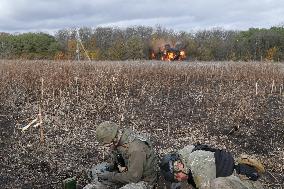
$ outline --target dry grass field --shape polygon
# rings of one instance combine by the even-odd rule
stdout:
[[[147,132],[151,137],[159,155],[178,149],[188,144],[199,142],[209,144],[215,147],[225,148],[232,152],[236,158],[243,153],[255,156],[263,162],[267,170],[261,180],[266,188],[284,188],[284,74],[282,62],[273,64],[253,62],[249,63],[211,62],[159,62],[151,61],[103,62],[90,62],[16,61],[0,60],[0,184],[1,188],[61,188],[61,181],[66,177],[77,176],[78,183],[85,184],[84,171],[107,157],[108,153],[98,145],[95,136],[96,125],[102,121],[109,120],[115,121],[123,127],[130,127],[139,132]],[[34,120],[31,126],[25,127]]]

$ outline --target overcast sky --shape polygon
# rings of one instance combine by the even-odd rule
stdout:
[[[284,21],[284,0],[0,0],[0,32],[26,32],[30,31],[35,32],[42,31],[51,33],[60,29],[79,27],[88,27],[109,26],[122,27],[142,25],[147,26],[160,26],[178,31],[195,31],[201,29],[209,29],[213,27],[220,27],[226,29],[245,30],[251,27],[269,28],[272,26],[283,25]]]

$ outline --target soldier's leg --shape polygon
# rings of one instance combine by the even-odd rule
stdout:
[[[99,180],[97,175],[100,173],[104,172],[108,172],[106,171],[106,167],[108,166],[108,164],[104,162],[105,163],[98,164],[91,168],[88,175],[89,175],[91,182],[91,183],[87,185],[82,189],[117,189],[121,186],[117,186],[117,184],[110,182],[105,181],[101,181]]]
[[[244,187],[243,185],[238,177],[231,175],[233,176],[225,177],[219,177],[215,179],[212,180],[210,184],[210,188],[215,189],[246,189],[245,185]]]
[[[83,189],[118,189],[119,187],[113,184],[114,185],[107,185],[101,182],[93,182],[89,184],[84,187]]]
[[[210,184],[211,187],[209,188],[214,189],[261,189],[263,188],[260,183],[259,181],[255,181],[249,180],[248,179],[242,180],[238,177],[233,175],[226,177],[220,177],[212,180]]]
[[[244,185],[248,188],[251,189],[263,189],[264,188],[260,182],[258,181],[247,180],[243,180]]]
[[[121,189],[153,189],[153,186],[148,184],[147,182],[141,181],[137,183],[131,183],[127,184],[120,188]]]

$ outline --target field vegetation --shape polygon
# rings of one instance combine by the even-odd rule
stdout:
[[[139,132],[148,133],[153,140],[153,144],[159,155],[178,149],[188,144],[199,142],[230,150],[236,157],[244,153],[255,156],[263,162],[267,171],[261,179],[266,188],[284,188],[284,167],[283,163],[284,151],[284,80],[283,63],[273,64],[254,62],[245,63],[217,62],[160,62],[156,61],[90,62],[0,60],[0,179],[1,188],[60,188],[62,179],[77,175],[78,183],[85,184],[84,172],[94,164],[102,161],[108,157],[107,151],[98,145],[95,136],[96,125],[106,120],[116,121],[121,127],[129,127]],[[25,127],[34,120],[30,127]]]

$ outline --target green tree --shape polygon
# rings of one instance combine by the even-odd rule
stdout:
[[[118,40],[114,42],[112,46],[108,49],[109,57],[110,60],[124,60],[126,55],[126,51],[124,41],[122,40]]]
[[[140,59],[144,59],[147,57],[145,57],[143,52],[144,50],[144,46],[142,38],[138,36],[132,36],[126,41],[125,48],[126,52],[125,57],[125,59],[133,59],[135,60]]]

